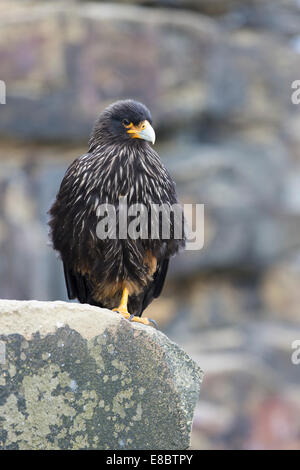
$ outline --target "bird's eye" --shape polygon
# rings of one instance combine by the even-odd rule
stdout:
[[[123,123],[124,126],[128,127],[130,125],[130,121],[127,119],[123,119],[122,123]]]

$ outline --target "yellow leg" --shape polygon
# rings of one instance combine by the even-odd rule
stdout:
[[[125,318],[129,318],[130,316],[130,315],[127,308],[128,298],[128,289],[125,287],[123,290],[122,296],[120,304],[118,308],[114,308],[113,311],[117,311],[122,314]]]
[[[157,325],[155,321],[147,318],[142,318],[131,315],[128,311],[127,305],[128,301],[128,297],[129,293],[128,294],[128,289],[125,287],[123,290],[121,301],[119,307],[113,309],[113,311],[117,311],[118,312],[125,318],[130,320],[131,321],[141,323],[147,325],[153,325],[157,328]]]

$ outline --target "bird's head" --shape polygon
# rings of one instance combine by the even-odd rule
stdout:
[[[148,141],[154,144],[155,142],[155,133],[152,127],[152,120],[150,112],[146,106],[133,100],[123,100],[115,103],[106,108],[102,113],[96,123],[92,134],[90,144],[94,145],[103,140],[108,141],[116,138],[118,142]]]

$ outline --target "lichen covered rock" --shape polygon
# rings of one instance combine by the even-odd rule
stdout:
[[[198,397],[202,376],[202,372],[189,356],[163,334],[151,327],[130,323],[117,313],[95,307],[61,302],[13,301],[1,300],[0,305],[0,340],[2,344],[2,354],[0,358],[0,448],[9,449],[184,449],[188,447],[194,408]]]

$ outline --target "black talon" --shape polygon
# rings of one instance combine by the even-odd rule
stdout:
[[[133,314],[131,314],[128,320],[131,322],[135,315]]]
[[[157,322],[155,320],[148,318],[149,322],[153,323],[154,326],[158,331],[159,329]]]

